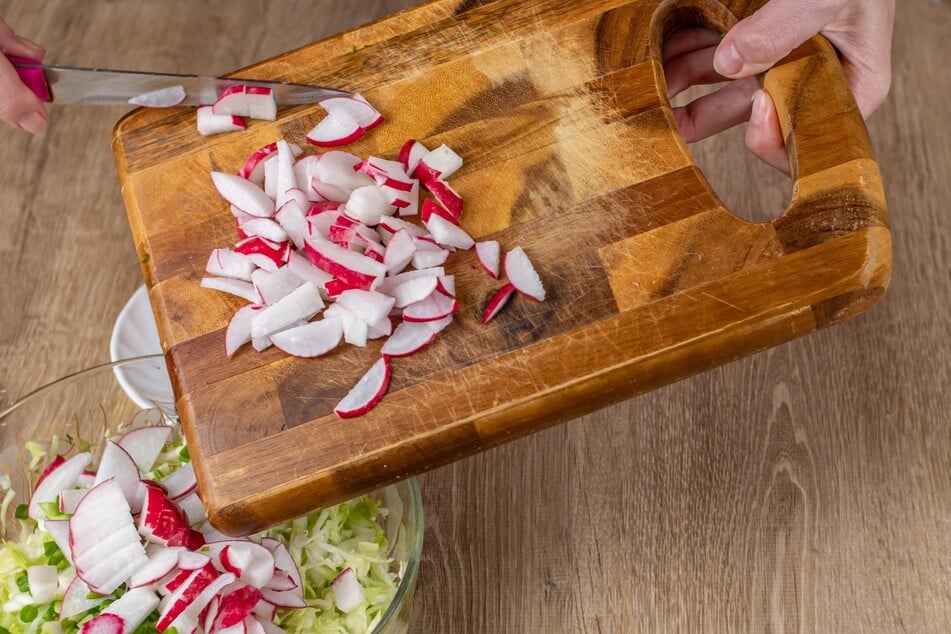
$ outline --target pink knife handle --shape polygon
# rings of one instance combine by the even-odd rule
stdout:
[[[44,71],[40,68],[27,68],[14,66],[14,69],[24,84],[40,99],[45,102],[52,102],[52,95]],[[38,60],[10,55],[5,55],[11,63],[15,62],[37,64],[42,63]]]

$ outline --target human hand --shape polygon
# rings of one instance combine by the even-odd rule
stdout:
[[[748,120],[745,144],[759,158],[783,171],[788,171],[788,163],[776,109],[770,97],[760,88],[756,75],[767,70],[812,36],[821,32],[838,51],[845,75],[862,115],[867,118],[885,100],[891,83],[891,47],[895,7],[895,0],[770,0],[757,12],[736,24],[723,38],[706,29],[687,29],[674,33],[665,43],[663,55],[669,93],[672,98],[690,86],[734,80],[719,90],[673,111],[681,132],[687,142],[700,140]]]
[[[4,55],[0,55],[0,119],[12,126],[34,133],[41,131],[46,126],[46,111],[43,104],[30,89],[23,84],[15,70]],[[13,30],[0,18],[0,52],[7,54],[37,59],[42,59],[45,53],[44,49],[33,42],[15,34]]]

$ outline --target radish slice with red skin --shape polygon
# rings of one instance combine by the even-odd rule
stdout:
[[[194,469],[193,463],[189,462],[183,464],[177,469],[167,476],[162,482],[162,486],[170,498],[174,500],[190,493],[197,488],[197,480]]]
[[[428,148],[417,140],[409,139],[401,149],[398,159],[404,166],[407,174],[412,175],[422,157],[429,153]]]
[[[347,567],[331,581],[331,589],[333,594],[336,607],[344,613],[349,613],[361,605],[365,600],[365,594],[352,568]]]
[[[138,95],[129,99],[128,103],[132,105],[155,108],[165,108],[175,106],[185,100],[187,94],[183,86],[177,85],[163,88]]]
[[[338,112],[326,117],[305,135],[307,142],[320,147],[336,147],[346,145],[359,139],[365,134],[366,130],[358,124],[356,120],[344,112]]]
[[[355,124],[364,129],[370,129],[382,122],[383,116],[370,104],[366,100],[358,99],[354,97],[333,97],[319,102],[320,106],[327,111],[329,116],[344,120],[352,120]]]
[[[304,241],[308,235],[309,224],[303,210],[302,206],[295,201],[290,200],[278,210],[275,215],[275,219],[286,233],[288,239],[294,244],[295,248],[300,250],[304,248]]]
[[[81,634],[123,634],[126,632],[125,627],[125,622],[120,616],[109,613],[104,613],[94,617],[82,625]]]
[[[388,294],[395,299],[395,307],[399,308],[403,308],[409,305],[423,300],[434,292],[438,284],[438,278],[435,274],[427,276],[411,279],[392,287]]]
[[[360,254],[340,247],[327,240],[315,237],[306,241],[305,249],[308,257],[315,266],[336,278],[351,288],[374,289],[386,272],[385,265],[374,261]]]
[[[307,257],[294,250],[290,255],[287,262],[287,268],[297,276],[306,282],[314,284],[318,289],[322,289],[327,282],[333,279],[332,276],[316,267]]]
[[[378,322],[389,314],[394,306],[395,298],[376,291],[367,291],[356,289],[350,289],[340,294],[335,304],[352,313],[359,319],[368,325]]]
[[[144,473],[150,470],[171,434],[171,427],[164,425],[148,425],[129,430],[117,439],[116,443],[130,455],[140,471]]]
[[[136,493],[140,479],[139,470],[132,457],[114,441],[107,439],[97,470],[94,486],[113,478],[122,490],[133,514],[138,513],[141,500],[136,500]]]
[[[391,217],[382,217],[376,228],[383,244],[387,245],[389,241],[396,232],[400,230],[404,230],[415,238],[425,236],[427,230],[417,225],[399,218]]]
[[[452,275],[440,275],[438,278],[437,289],[439,292],[452,297],[456,297],[455,288],[455,277]]]
[[[250,302],[256,303],[261,301],[259,296],[253,285],[249,282],[225,278],[203,277],[200,283],[200,287],[216,290],[240,297]]]
[[[436,290],[426,298],[418,302],[409,305],[405,307],[402,314],[402,318],[408,322],[423,322],[438,321],[455,313],[458,308],[458,301],[454,298],[445,295]]]
[[[475,243],[475,249],[478,260],[486,272],[495,279],[499,279],[499,271],[501,247],[498,241],[490,240]]]
[[[430,199],[425,199],[422,204],[420,218],[424,223],[428,223],[433,216],[439,216],[450,223],[454,225],[458,226],[458,219],[452,213],[437,202]]]
[[[130,634],[138,628],[159,604],[159,598],[152,590],[145,588],[133,588],[114,601],[102,612],[101,616],[111,615],[119,617],[123,624],[122,634]]]
[[[274,272],[259,270],[252,275],[252,280],[265,305],[272,306],[301,286],[305,283],[287,267],[282,267]]]
[[[336,406],[333,411],[341,418],[348,418],[360,416],[371,410],[382,398],[387,389],[391,374],[390,364],[388,358],[384,356],[379,359]]]
[[[252,337],[251,330],[251,326],[256,313],[263,309],[263,306],[255,304],[249,304],[238,309],[232,317],[227,328],[225,336],[225,345],[227,357],[231,357],[243,345],[250,342]]]
[[[149,554],[149,561],[129,578],[128,583],[130,588],[149,586],[156,584],[176,569],[179,557],[179,547],[161,547]]]
[[[263,182],[264,178],[264,167],[263,162],[269,157],[276,156],[277,148],[277,142],[272,142],[257,150],[248,157],[237,173],[238,176],[245,178],[254,182],[260,186]]]
[[[246,124],[241,117],[230,115],[217,115],[212,112],[211,106],[204,106],[197,109],[196,119],[198,132],[203,136],[210,136],[224,133],[240,131],[246,129]]]
[[[249,116],[248,104],[246,94],[246,89],[244,85],[233,85],[227,87],[218,97],[211,107],[214,114],[219,115],[233,115],[245,117]]]
[[[427,181],[425,185],[430,192],[431,192],[438,203],[449,212],[456,222],[461,217],[463,209],[463,200],[459,193],[454,190],[448,183],[442,180]]]
[[[497,291],[493,295],[487,304],[482,316],[482,323],[485,324],[497,315],[509,300],[516,290],[513,284],[507,283]]]
[[[403,270],[412,260],[413,255],[416,250],[415,242],[412,236],[406,230],[400,229],[390,238],[384,253],[384,261],[388,274],[397,274]]]
[[[254,255],[262,255],[268,258],[278,267],[284,264],[289,256],[290,248],[290,242],[274,242],[258,236],[251,236],[238,242],[233,246],[236,252],[251,256]]]
[[[413,256],[412,264],[415,269],[422,270],[429,269],[440,266],[446,262],[449,256],[449,250],[442,248],[431,242],[417,239],[415,243],[417,247],[417,249]]]
[[[433,214],[430,218],[426,225],[432,236],[440,245],[447,246],[463,250],[468,250],[474,246],[474,241],[468,233],[456,224],[454,224],[442,216]]]
[[[463,166],[463,159],[449,147],[444,144],[421,157],[417,166],[411,175],[421,181],[424,185],[430,181],[447,179]]]
[[[245,254],[239,253],[226,248],[219,248],[213,250],[206,264],[206,272],[217,277],[223,277],[246,281],[250,281],[256,266]]]
[[[321,155],[315,167],[316,176],[320,182],[330,184],[346,190],[347,195],[354,190],[375,183],[371,178],[357,169],[361,161],[360,157],[348,152],[340,150],[330,150]]]
[[[271,241],[280,243],[289,240],[289,236],[286,230],[277,222],[270,218],[253,218],[240,224],[240,228],[248,237],[257,236]]]
[[[343,327],[340,319],[322,319],[273,334],[270,338],[275,346],[286,353],[296,357],[311,358],[323,355],[335,349],[339,344],[343,336]]]
[[[543,301],[545,297],[545,292],[542,282],[524,250],[520,247],[516,247],[506,254],[504,265],[505,273],[510,282],[520,293],[538,301]]]
[[[279,331],[294,325],[298,322],[308,320],[324,308],[324,303],[317,288],[313,284],[304,283],[274,304],[265,308],[257,314],[252,322],[252,338],[259,337],[267,337]]]
[[[403,322],[397,326],[393,333],[382,346],[380,353],[387,357],[404,357],[415,353],[429,345],[435,338],[438,332],[433,328],[439,322]]]
[[[46,518],[46,514],[42,509],[41,504],[54,502],[63,489],[72,488],[76,483],[78,478],[91,461],[91,453],[82,452],[61,463],[46,475],[36,486],[30,498],[28,509],[28,517],[38,521]]]
[[[378,186],[385,186],[408,193],[412,190],[414,180],[406,174],[402,163],[376,157],[370,157],[358,163],[358,169],[374,180]]]
[[[59,619],[67,619],[92,609],[100,605],[108,598],[104,596],[101,597],[94,595],[86,582],[77,576],[70,582],[65,591],[59,613]]]
[[[273,89],[269,87],[253,86],[248,86],[245,91],[247,101],[249,118],[272,121],[276,120],[277,106]]]
[[[248,180],[236,175],[222,172],[212,172],[211,176],[213,183],[221,196],[230,204],[248,214],[259,217],[272,217],[275,210],[274,202],[260,187]]]

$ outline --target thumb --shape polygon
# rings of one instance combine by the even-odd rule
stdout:
[[[818,33],[833,19],[840,9],[839,2],[827,0],[771,0],[752,15],[736,24],[726,35],[718,47],[714,59],[714,69],[723,77],[738,78],[758,74],[770,68],[808,39]]]

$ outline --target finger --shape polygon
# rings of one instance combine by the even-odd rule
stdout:
[[[816,34],[832,20],[841,9],[841,0],[770,0],[763,7],[747,18],[739,22],[726,34],[717,51],[714,61],[715,68],[722,75],[735,78],[746,77],[763,72],[774,65],[794,49]]]
[[[46,52],[42,47],[28,39],[14,33],[12,29],[4,22],[0,19],[0,52],[7,54],[42,60]]]
[[[883,0],[864,3],[861,8],[843,16],[838,24],[833,24],[822,31],[840,53],[844,73],[862,114],[866,118],[880,106],[889,92],[892,77],[891,68],[891,50],[894,22],[895,0]]]
[[[697,27],[695,28],[686,28],[675,31],[665,40],[662,53],[662,57],[665,62],[681,55],[697,50],[717,46],[722,39],[720,35],[708,29]]]
[[[43,104],[30,89],[23,84],[13,67],[4,57],[0,55],[0,119],[11,125],[32,133],[40,132],[46,126],[46,112]]]
[[[789,160],[781,130],[777,111],[772,100],[764,90],[757,90],[754,94],[753,98],[749,125],[746,130],[745,143],[748,149],[760,159],[787,174],[790,172]]]
[[[713,58],[716,47],[709,47],[683,54],[664,63],[664,72],[669,98],[673,98],[691,86],[699,84],[711,84],[727,80],[713,69]]]
[[[750,116],[752,95],[759,86],[755,77],[735,81],[715,92],[700,98],[682,107],[674,109],[674,116],[681,133],[687,143],[695,142],[723,131],[748,120]]]

